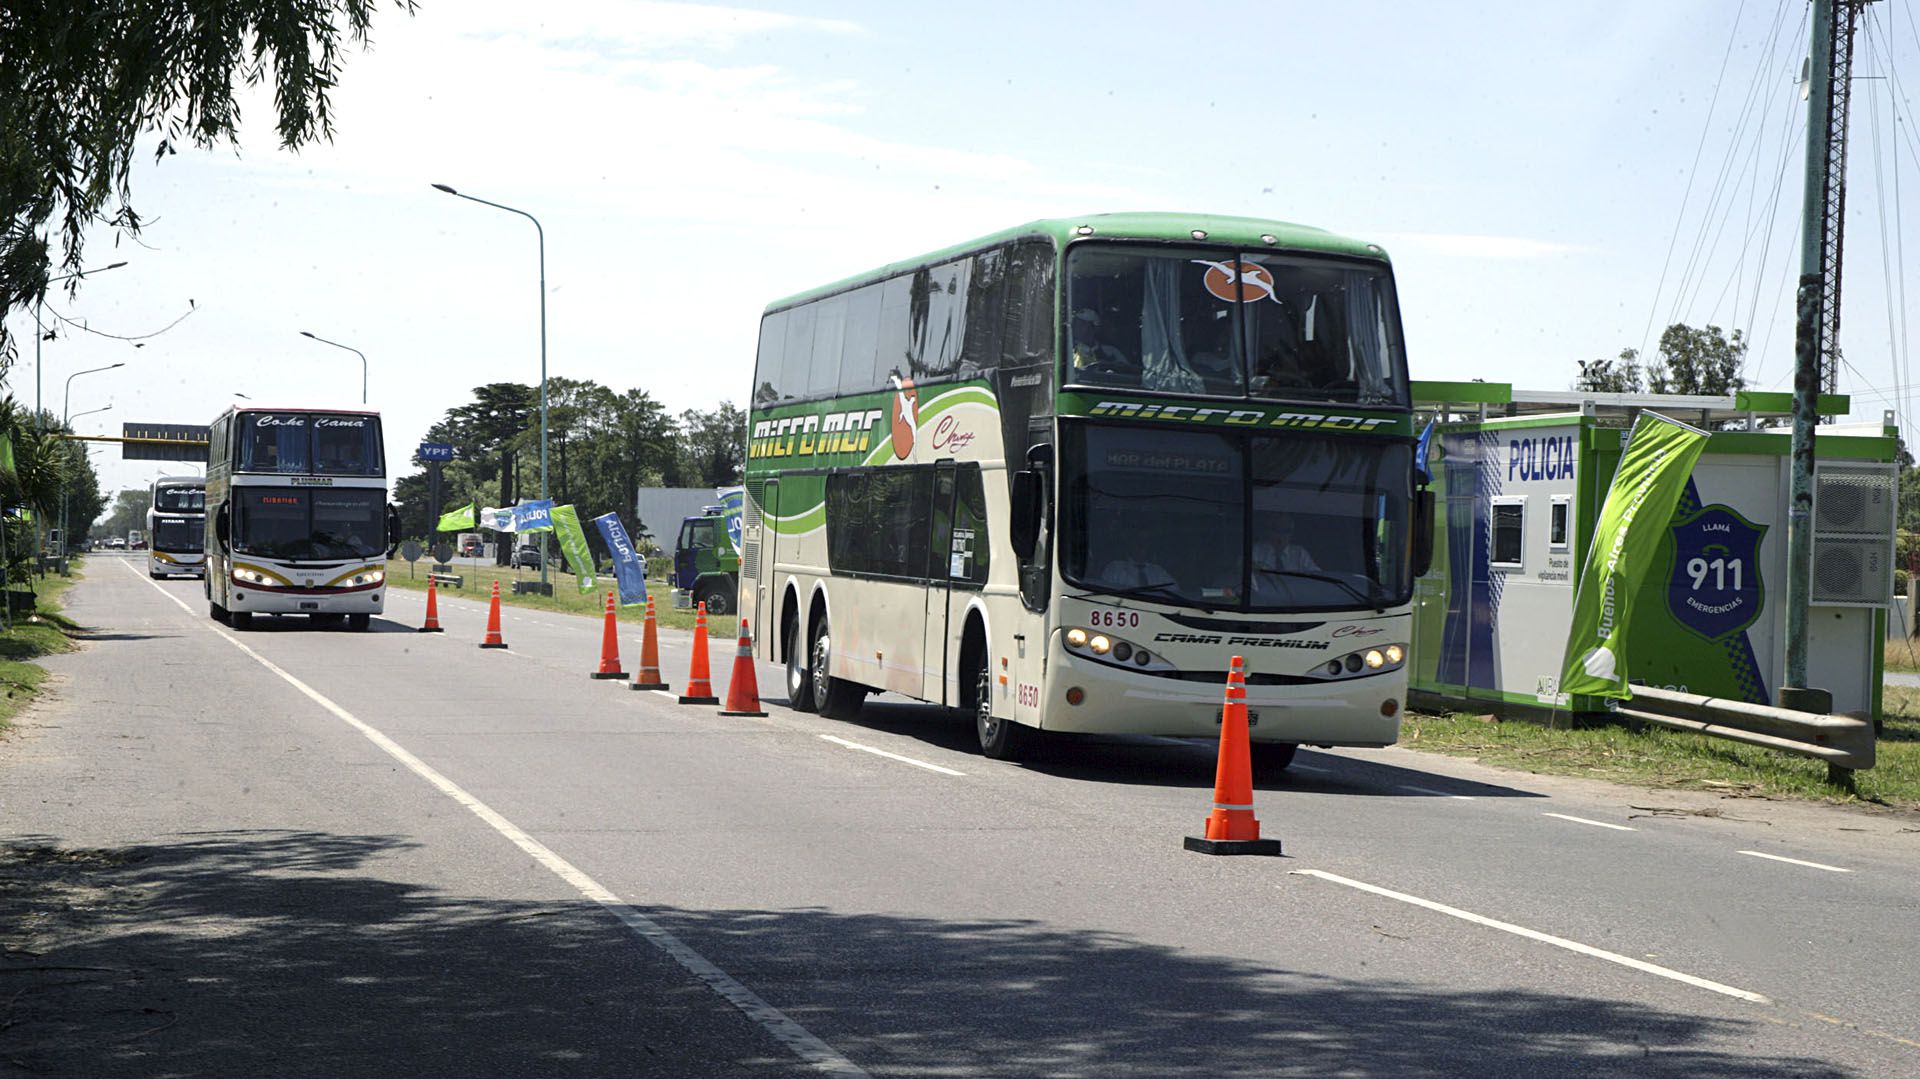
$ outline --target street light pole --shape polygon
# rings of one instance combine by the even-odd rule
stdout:
[[[63,474],[61,482],[60,528],[61,536],[59,558],[63,576],[66,569],[66,553],[71,545],[68,517],[69,502],[67,477]],[[82,375],[106,371],[125,366],[124,361],[113,364],[81,371],[68,376],[64,386],[63,399],[62,429],[71,432],[70,422],[75,417],[70,411],[71,382]],[[108,410],[113,407],[109,405],[79,414],[87,415]]]
[[[302,336],[355,353],[361,360],[363,367],[362,405],[367,404],[367,382],[368,374],[367,359],[364,353],[357,349],[347,345],[320,337],[310,332],[304,330],[300,332]]]
[[[547,349],[544,267],[544,231],[537,218],[526,211],[461,193],[448,185],[436,183],[430,186],[445,193],[525,217],[534,224],[537,233],[539,269],[540,371],[540,496],[543,501],[549,499],[548,470],[548,416]],[[542,589],[550,595],[546,538],[548,533],[542,532],[540,536],[540,560]]]

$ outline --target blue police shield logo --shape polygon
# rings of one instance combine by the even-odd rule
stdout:
[[[1668,606],[1676,622],[1710,640],[1720,640],[1746,629],[1756,620],[1764,604],[1764,590],[1758,553],[1766,527],[1754,525],[1725,505],[1716,504],[1704,507],[1671,527],[1674,543],[1674,561],[1668,589]]]

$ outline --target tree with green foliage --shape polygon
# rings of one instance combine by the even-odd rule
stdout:
[[[1658,356],[1646,366],[1647,387],[1652,393],[1687,395],[1729,395],[1743,388],[1745,383],[1740,374],[1748,347],[1741,331],[1735,329],[1729,337],[1719,326],[1710,325],[1700,330],[1676,322],[1660,335]]]
[[[1572,389],[1595,393],[1641,393],[1644,387],[1636,349],[1628,348],[1622,350],[1617,359],[1602,358],[1580,363],[1581,374],[1573,383]]]
[[[51,231],[59,230],[60,264],[70,272],[80,269],[86,232],[100,224],[133,236],[143,223],[132,204],[130,172],[139,138],[158,133],[157,160],[173,154],[181,141],[203,149],[236,144],[240,120],[238,89],[271,82],[280,146],[291,149],[332,137],[331,91],[339,84],[346,46],[365,46],[377,0],[11,0],[0,7],[0,316],[43,299],[55,260]],[[11,358],[15,347],[0,319],[0,357]],[[411,13],[414,0],[395,0],[397,6]]]
[[[723,401],[713,411],[689,410],[682,413],[680,420],[683,448],[683,469],[688,486],[724,487],[738,484],[742,477],[746,436],[746,414],[729,401]]]
[[[106,518],[96,526],[104,539],[119,536],[124,537],[131,530],[144,528],[147,513],[151,506],[152,492],[147,488],[128,488],[118,492]]]

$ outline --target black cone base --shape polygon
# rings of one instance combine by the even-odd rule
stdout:
[[[1185,849],[1211,855],[1255,855],[1282,856],[1282,845],[1279,839],[1267,838],[1248,840],[1216,840],[1188,835],[1184,840]]]
[[[633,682],[629,688],[636,691],[645,690],[665,691],[670,690],[670,685],[663,682],[653,683]]]
[[[503,642],[498,643],[483,643],[477,646],[483,649],[507,649],[508,645]]]
[[[717,705],[721,702],[717,696],[684,696],[678,696],[678,703],[685,704],[708,705]]]
[[[437,633],[444,632],[443,627],[434,626],[436,627],[422,627],[418,629],[418,632],[425,633]]]
[[[764,718],[768,716],[768,713],[761,711],[733,711],[723,710],[717,713],[719,716],[738,717],[749,717]]]
[[[610,673],[604,672],[590,672],[590,678],[598,680],[626,680],[630,678],[629,673],[619,672]]]

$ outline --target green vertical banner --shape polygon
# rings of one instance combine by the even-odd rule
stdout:
[[[1601,510],[1576,589],[1573,615],[1559,689],[1562,693],[1627,699],[1631,696],[1625,659],[1629,609],[1657,558],[1667,526],[1694,465],[1709,438],[1707,432],[1645,410],[1637,418]]]
[[[559,505],[552,508],[550,518],[562,551],[576,576],[577,589],[583,594],[594,591],[596,584],[592,556],[573,505]]]

